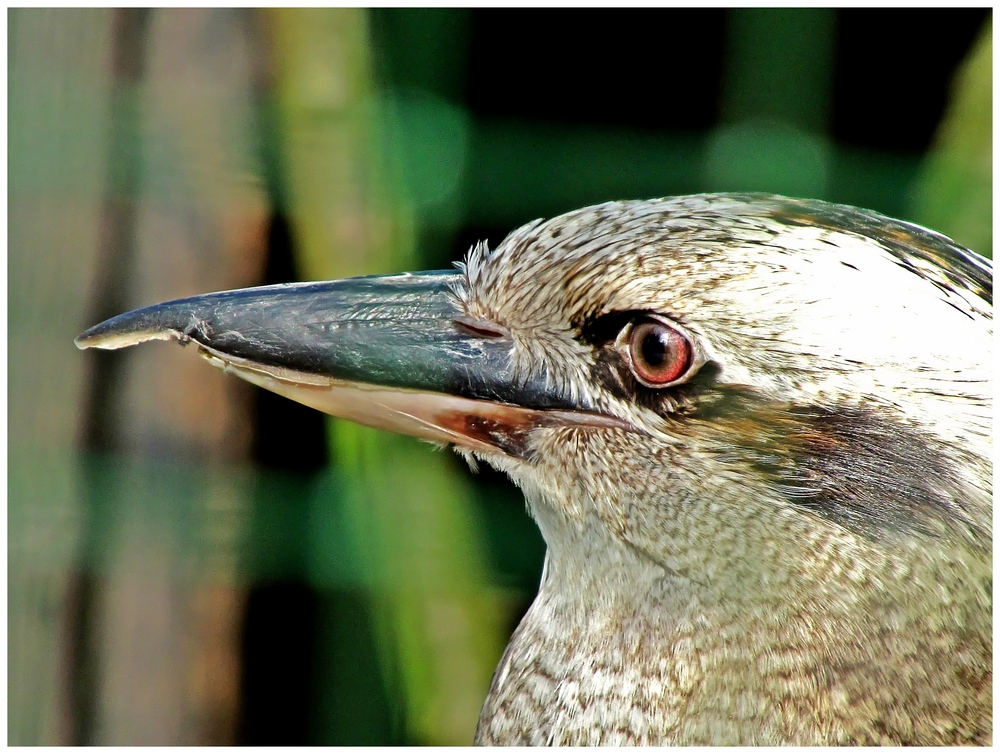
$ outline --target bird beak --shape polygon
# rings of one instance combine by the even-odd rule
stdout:
[[[528,432],[542,426],[626,427],[623,421],[600,413],[578,410],[540,377],[519,378],[514,369],[513,340],[503,328],[465,318],[456,291],[465,279],[457,270],[367,277],[327,282],[279,285],[221,292],[163,303],[125,313],[92,327],[74,341],[79,348],[117,349],[156,339],[193,343],[209,362],[252,383],[329,414],[367,425],[480,451],[500,451],[513,456],[523,455]]]

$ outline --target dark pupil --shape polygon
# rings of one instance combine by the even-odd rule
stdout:
[[[658,331],[652,331],[643,338],[641,349],[642,355],[647,364],[654,367],[660,367],[664,362],[666,357],[667,347],[665,333]]]

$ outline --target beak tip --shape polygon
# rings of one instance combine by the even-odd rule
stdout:
[[[190,328],[193,322],[199,322],[202,315],[200,300],[208,296],[191,299],[180,299],[129,311],[98,323],[81,333],[73,342],[81,350],[92,348],[115,350],[154,340],[174,340],[185,341],[185,330]]]
[[[96,348],[103,350],[115,350],[135,345],[152,340],[180,340],[180,333],[170,329],[162,329],[130,330],[116,326],[115,318],[101,323],[90,328],[75,338],[74,343],[77,348],[81,350]]]

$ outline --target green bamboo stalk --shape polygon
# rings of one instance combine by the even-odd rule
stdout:
[[[934,144],[912,195],[911,208],[915,220],[945,233],[982,254],[992,257],[992,24],[990,20],[984,27],[977,41],[956,74],[952,86],[951,102],[939,127]]]
[[[499,594],[489,588],[488,570],[466,488],[450,474],[446,457],[410,440],[331,420],[329,437],[336,467],[352,483],[345,485],[342,500],[356,554],[375,590],[369,595],[386,686],[398,686],[405,705],[405,739],[430,744],[471,743],[478,709],[502,645]],[[291,219],[299,268],[308,279],[326,279],[409,268],[416,263],[413,212],[401,198],[397,167],[379,152],[380,122],[372,80],[366,12],[353,9],[319,10],[284,9],[268,12],[273,33],[278,120],[280,124],[286,208]],[[314,575],[322,580],[323,564],[332,557],[319,541],[314,552]],[[331,500],[316,500],[316,506],[331,505]]]

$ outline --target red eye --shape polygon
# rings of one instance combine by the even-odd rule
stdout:
[[[639,381],[650,387],[660,387],[673,382],[684,376],[691,366],[693,351],[691,344],[685,336],[661,321],[652,319],[644,319],[634,324],[628,337],[628,345],[632,370]]]

